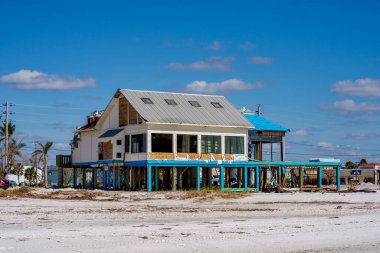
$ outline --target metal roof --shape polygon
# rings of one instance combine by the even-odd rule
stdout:
[[[122,131],[124,129],[115,129],[111,130],[108,130],[100,136],[98,137],[101,138],[105,138],[112,137],[116,135]]]
[[[253,114],[244,114],[244,115],[254,127],[255,128],[251,130],[268,131],[275,131],[286,132],[290,131],[290,130],[268,120],[260,116]]]
[[[240,127],[251,128],[253,127],[249,121],[223,96],[202,95],[179,93],[127,90],[119,90],[138,112],[147,122],[160,123],[188,124],[195,125],[219,126]],[[142,101],[141,98],[150,98],[154,104],[147,104]],[[216,102],[221,104],[224,108],[215,108],[210,102]],[[164,99],[173,99],[177,105],[169,105]],[[200,107],[192,106],[188,101],[196,101],[202,106]]]

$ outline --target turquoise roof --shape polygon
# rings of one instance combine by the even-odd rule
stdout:
[[[268,120],[262,117],[255,114],[243,114],[254,127],[252,130],[257,130],[262,131],[266,130],[267,131],[275,131],[286,132],[290,131],[290,130]]]

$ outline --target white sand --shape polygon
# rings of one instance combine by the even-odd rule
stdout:
[[[380,252],[380,191],[376,193],[285,193],[281,194],[269,193],[252,193],[247,197],[236,199],[220,199],[204,202],[194,199],[180,200],[176,197],[182,193],[163,193],[123,192],[109,193],[120,196],[120,201],[81,201],[25,199],[0,199],[0,252],[149,252],[328,252]]]

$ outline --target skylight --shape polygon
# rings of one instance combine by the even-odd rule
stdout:
[[[170,105],[177,105],[177,104],[174,99],[164,99],[167,104]]]
[[[223,106],[218,102],[211,102],[212,105],[216,108],[223,108]]]
[[[153,104],[152,100],[150,98],[142,97],[141,100],[146,104]]]
[[[201,106],[198,101],[188,101],[192,106],[197,107],[201,107]]]

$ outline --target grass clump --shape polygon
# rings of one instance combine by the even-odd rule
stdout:
[[[203,201],[205,201],[217,199],[235,199],[249,196],[250,193],[246,192],[222,191],[218,189],[210,189],[206,188],[199,191],[187,191],[183,193],[183,194],[178,197],[181,199],[197,199]]]

